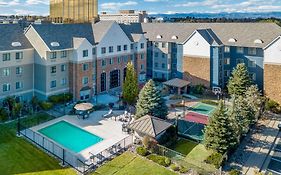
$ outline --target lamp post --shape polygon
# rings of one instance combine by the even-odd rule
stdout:
[[[20,136],[20,120],[22,113],[21,109],[17,118],[17,136]]]
[[[63,94],[64,103],[63,101],[64,105],[64,116],[66,114],[65,107],[66,109],[65,96],[65,91]]]

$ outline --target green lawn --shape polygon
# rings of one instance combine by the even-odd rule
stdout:
[[[201,144],[185,139],[180,139],[177,143],[172,146],[171,149],[172,149],[185,155],[186,155],[185,159],[182,161],[180,161],[180,164],[185,166],[185,167],[194,169],[203,174],[207,173],[208,172],[212,172],[216,170],[214,166],[212,165],[207,164],[204,162],[208,156],[212,154],[212,151],[205,148],[203,144]]]
[[[60,166],[58,161],[56,159],[52,158],[42,151],[38,149],[38,148],[31,144],[23,138],[16,137],[16,122],[12,122],[8,124],[0,124],[0,170],[1,174],[9,175],[10,174],[28,174],[50,175],[57,174],[62,175],[66,174],[68,175],[77,174],[71,169],[64,169]],[[30,125],[34,123],[51,119],[51,117],[45,114],[41,114],[36,117],[29,117],[21,121]]]
[[[177,174],[155,163],[150,161],[145,158],[139,156],[129,152],[125,152],[125,153],[117,157],[96,170],[94,174],[95,175],[141,175],[175,175]]]

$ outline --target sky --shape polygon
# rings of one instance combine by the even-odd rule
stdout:
[[[275,11],[281,12],[281,0],[99,0],[99,12],[104,11],[111,13],[113,13],[121,9],[125,9],[146,10],[149,14],[166,13],[164,14],[183,13],[189,13],[193,12],[204,13],[232,12],[270,12]],[[8,15],[12,14],[17,15],[49,15],[49,0],[0,0],[0,15]]]

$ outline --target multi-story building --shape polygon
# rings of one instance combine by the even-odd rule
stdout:
[[[103,12],[99,15],[99,19],[102,21],[116,21],[118,23],[141,23],[145,22],[145,20],[148,16],[148,14],[144,11],[126,10],[120,10],[119,13],[113,14],[109,14],[105,12]]]
[[[90,23],[98,18],[98,0],[79,1],[75,0],[51,0],[50,3],[50,16],[53,22],[58,23]]]
[[[4,75],[11,75],[16,64],[15,72],[21,72],[26,77],[34,77],[34,80],[30,78],[24,79],[10,79],[2,75],[1,83],[2,88],[1,97],[8,95],[30,93],[44,99],[51,95],[69,91],[74,94],[75,100],[88,99],[97,94],[117,89],[122,86],[126,72],[126,65],[129,60],[133,61],[138,75],[139,81],[142,82],[149,78],[163,79],[180,78],[190,81],[192,85],[202,84],[208,88],[219,87],[224,89],[234,67],[239,63],[245,63],[252,79],[265,94],[281,103],[281,90],[279,85],[281,74],[281,59],[280,55],[281,47],[281,28],[275,24],[269,23],[188,23],[183,24],[177,23],[152,23],[120,24],[110,21],[102,21],[94,24],[64,24],[32,25],[27,28],[24,36],[15,25],[0,25],[0,29],[5,37],[0,39],[0,55],[4,61],[1,67]],[[17,52],[23,52],[23,60],[13,62],[12,56],[21,57]],[[14,90],[12,86],[19,87],[23,86],[23,90]],[[32,65],[32,69],[18,67],[28,66]],[[23,84],[17,81],[24,80]]]

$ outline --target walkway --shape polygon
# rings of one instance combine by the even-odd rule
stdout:
[[[224,168],[226,170],[233,168],[240,170],[243,174],[252,175],[255,171],[259,171],[262,167],[267,157],[269,152],[272,148],[272,144],[273,144],[278,133],[278,128],[277,126],[279,122],[281,117],[277,115],[267,113],[264,118],[258,121],[257,125],[254,130],[253,129],[249,135],[243,140],[238,148],[234,154],[233,154]]]

